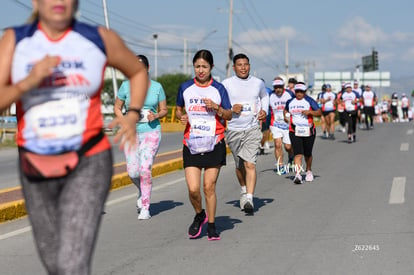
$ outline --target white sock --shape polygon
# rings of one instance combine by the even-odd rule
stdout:
[[[247,190],[246,186],[242,186],[241,189],[241,193],[246,193],[247,191]]]
[[[246,196],[247,199],[253,199],[253,194],[248,193]]]

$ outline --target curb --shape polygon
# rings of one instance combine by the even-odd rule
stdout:
[[[25,203],[23,199],[20,200],[0,205],[0,223],[1,223],[23,217],[27,215],[25,205]]]
[[[13,201],[14,202],[5,203],[0,205],[0,223],[2,223],[23,217],[27,216],[24,199]],[[157,177],[173,171],[175,171],[183,168],[183,164],[182,157],[174,159],[165,162],[153,165],[152,170],[152,176]],[[129,177],[127,172],[122,172],[124,173],[117,174],[112,177],[111,184],[111,191],[133,184]],[[16,187],[12,189],[18,189],[21,187]]]

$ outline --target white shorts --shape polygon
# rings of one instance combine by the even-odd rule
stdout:
[[[291,142],[289,136],[289,131],[288,129],[284,130],[274,126],[270,126],[270,129],[274,139],[281,138],[282,138],[282,143],[291,145]]]

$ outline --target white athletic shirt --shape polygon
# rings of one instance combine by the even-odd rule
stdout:
[[[354,101],[358,102],[360,97],[358,93],[354,91],[348,92],[346,91],[342,93],[341,98],[343,101],[345,106],[345,110],[349,112],[357,110],[357,103],[352,103],[352,101]]]
[[[25,78],[31,71],[35,63],[47,55],[60,57],[61,61],[51,76],[45,79],[38,88],[34,89],[23,95],[17,103],[18,133],[17,139],[18,145],[39,154],[55,154],[66,151],[78,150],[84,142],[101,131],[103,122],[101,112],[100,92],[103,82],[103,74],[107,60],[104,45],[96,27],[75,21],[73,24],[59,40],[51,40],[36,22],[32,24],[14,28],[16,39],[15,51],[13,56],[11,78],[11,83],[16,83]]]
[[[389,108],[389,102],[384,100],[383,102],[382,100],[381,107],[381,111],[384,112],[388,112]]]
[[[275,95],[277,94],[273,92],[270,96],[269,101],[269,105],[272,113],[270,125],[281,129],[286,130],[289,128],[289,124],[284,120],[284,111],[287,101],[296,96],[289,90],[285,90],[282,94],[281,96]]]
[[[334,111],[335,110],[335,106],[334,102],[335,102],[337,96],[334,92],[330,91],[327,91],[322,93],[321,98],[325,100],[325,102],[322,106],[322,111],[326,112],[330,111]]]
[[[260,79],[250,75],[247,79],[242,79],[236,76],[232,76],[232,77],[225,79],[222,83],[228,92],[231,105],[238,104],[242,104],[243,106],[241,113],[237,114],[233,113],[233,117],[228,123],[228,130],[240,131],[252,128],[258,125],[257,115],[260,110],[264,110],[267,115],[269,104],[269,97],[264,82]]]
[[[409,101],[407,97],[402,97],[401,100],[401,107],[404,108],[408,108],[409,106]]]
[[[286,103],[285,110],[291,114],[290,118],[290,122],[289,131],[294,132],[294,127],[298,126],[305,127],[312,127],[314,124],[313,115],[306,115],[302,114],[303,111],[308,110],[316,110],[320,109],[317,103],[314,99],[307,95],[299,101],[296,97],[291,99]]]
[[[373,107],[376,96],[375,92],[371,91],[365,91],[362,93],[363,103],[365,107]]]
[[[217,142],[224,138],[224,133],[226,126],[226,121],[218,116],[214,110],[206,108],[203,98],[209,98],[224,109],[230,109],[231,107],[229,100],[227,91],[222,84],[213,79],[211,81],[210,86],[199,86],[193,78],[181,84],[178,90],[176,101],[176,106],[185,107],[185,109],[189,119],[184,132],[184,137],[183,144],[187,144],[186,139],[189,139],[191,134],[196,134],[204,136],[217,136]]]
[[[362,94],[362,89],[360,88],[353,88],[353,91],[357,93],[358,94],[358,98],[360,98]],[[358,100],[357,105],[358,106],[360,106],[360,102]]]

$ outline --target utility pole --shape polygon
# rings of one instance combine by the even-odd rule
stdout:
[[[183,74],[186,75],[187,73],[188,58],[187,57],[187,38],[184,38],[184,52],[183,67]]]
[[[231,66],[233,53],[232,46],[232,26],[233,8],[233,0],[230,0],[229,17],[228,44],[228,60],[226,68],[227,70],[226,76],[229,77],[230,77],[231,71]]]
[[[158,34],[153,34],[154,42],[154,54],[155,58],[154,67],[154,79],[157,80],[158,74],[158,65],[157,63],[158,55],[157,42]]]
[[[114,101],[115,100],[117,95],[118,89],[118,87],[117,82],[115,69],[112,66],[111,69],[113,83],[114,97]],[[103,0],[104,18],[105,20],[106,28],[109,29],[109,21],[107,9],[106,0]]]
[[[310,65],[315,66],[315,62],[313,61],[305,61],[304,64],[304,79],[306,84],[309,85],[310,80],[309,79],[309,67]]]

